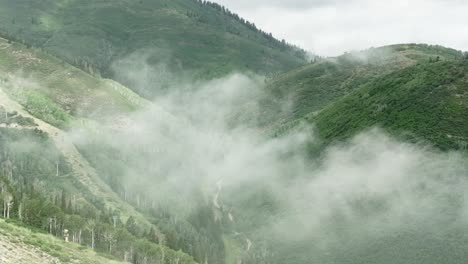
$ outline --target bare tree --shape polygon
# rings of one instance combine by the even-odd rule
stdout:
[[[109,250],[109,254],[112,254],[112,248],[113,246],[116,242],[116,240],[112,231],[109,230],[104,233],[104,240],[109,244],[108,248]]]
[[[94,249],[95,247],[95,236],[96,220],[94,219],[88,219],[87,224],[87,231],[88,229],[91,233],[91,248]]]
[[[3,218],[8,219],[10,218],[10,211],[13,204],[13,197],[10,193],[5,191],[4,193],[3,191]]]

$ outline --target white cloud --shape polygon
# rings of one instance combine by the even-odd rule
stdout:
[[[468,11],[468,2],[456,0],[409,0],[387,1],[379,0],[327,1],[317,0],[313,1],[299,0],[290,1],[282,0],[267,1],[263,0],[217,0],[222,4],[257,24],[260,28],[273,33],[276,37],[285,39],[318,54],[331,56],[340,54],[346,51],[365,49],[369,47],[400,43],[419,43],[438,44],[462,50],[468,50],[468,35],[466,15]]]

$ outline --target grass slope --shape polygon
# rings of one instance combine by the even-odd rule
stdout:
[[[1,263],[23,264],[32,263],[65,263],[98,264],[112,264],[125,263],[98,254],[91,250],[74,243],[66,243],[60,239],[46,234],[36,232],[29,229],[12,224],[0,219],[0,241],[1,251],[5,250],[0,258]]]
[[[111,64],[140,50],[149,55],[145,61],[154,66],[162,64],[167,65],[169,71],[181,72],[188,71],[192,75],[207,78],[236,70],[242,71],[247,70],[262,74],[289,70],[305,63],[305,53],[260,31],[253,25],[215,4],[206,4],[193,0],[156,0],[152,1],[110,0],[84,1],[73,0],[47,1],[22,0],[16,1],[0,0],[0,32],[4,35],[17,40],[41,48],[89,71],[99,71],[107,76],[113,76]]]
[[[101,121],[107,118],[136,110],[147,103],[146,101],[116,82],[95,77],[39,50],[33,49],[17,43],[12,43],[0,37],[0,83],[8,94],[18,101],[33,115],[53,125],[63,128],[68,127],[73,119],[86,118]]]

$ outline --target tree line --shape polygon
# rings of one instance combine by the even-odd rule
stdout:
[[[301,48],[295,45],[288,43],[285,39],[280,40],[276,39],[272,34],[273,33],[266,32],[261,29],[257,28],[255,24],[241,17],[224,6],[214,2],[203,0],[192,0],[203,6],[212,8],[225,15],[231,18],[245,26],[249,29],[259,34],[267,40],[274,47],[279,48],[283,51],[289,50],[293,51],[295,56],[306,59],[307,52]],[[228,27],[227,30],[231,33],[238,35],[242,34],[233,28]],[[189,12],[189,16],[196,16],[196,14]]]

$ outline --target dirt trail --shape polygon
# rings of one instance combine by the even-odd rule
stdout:
[[[9,48],[11,45],[12,44],[6,43],[0,43],[0,49],[3,49],[1,50]]]
[[[217,190],[214,196],[213,195],[213,200],[212,202],[214,207],[219,210],[222,210],[222,205],[220,202],[219,197],[221,194],[223,186],[223,180],[221,179],[216,182],[216,190]],[[236,232],[236,236],[240,235],[245,237],[246,246],[245,248],[247,252],[251,250],[253,243],[245,234]],[[232,208],[231,211],[229,211],[227,215],[231,222],[234,222],[234,217],[232,213]]]
[[[34,263],[49,264],[60,264],[61,262],[57,258],[50,255],[33,246],[29,245],[17,240],[13,237],[1,234],[0,235],[0,264],[30,264]]]

